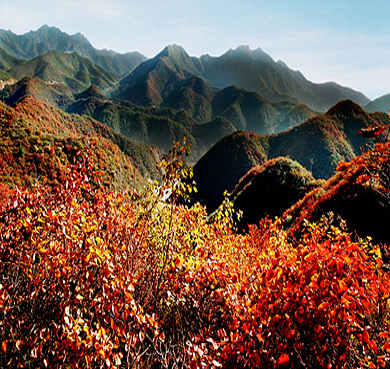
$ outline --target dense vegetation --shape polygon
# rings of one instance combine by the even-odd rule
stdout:
[[[365,368],[386,367],[390,352],[390,341],[388,337],[390,284],[388,273],[384,270],[381,249],[367,239],[353,239],[346,229],[335,226],[330,217],[302,226],[300,239],[291,240],[279,221],[263,221],[243,235],[233,233],[231,205],[226,201],[211,219],[200,205],[189,207],[177,204],[175,199],[193,191],[195,187],[183,184],[182,179],[191,174],[183,166],[182,157],[187,150],[176,144],[171,156],[161,163],[165,176],[160,186],[152,185],[141,194],[130,192],[108,192],[90,185],[88,178],[97,175],[83,153],[69,171],[64,186],[53,190],[41,184],[31,189],[8,191],[0,216],[0,351],[0,365],[9,367],[152,368],[236,368],[240,367],[263,368],[277,367],[304,368]]]
[[[141,186],[145,183],[145,178],[158,178],[159,174],[156,168],[156,156],[149,146],[137,143],[117,134],[102,124],[90,118],[67,114],[59,110],[39,102],[29,96],[19,101],[14,109],[0,102],[0,177],[5,184],[22,186],[30,184],[39,178],[45,178],[51,185],[58,185],[66,174],[66,166],[73,161],[75,154],[87,146],[97,158],[97,167],[104,172],[104,184],[115,183],[120,178],[123,183]]]
[[[289,130],[273,135],[258,135],[250,132],[238,131],[233,133],[217,142],[199,161],[194,167],[194,177],[199,190],[195,200],[202,201],[211,212],[222,202],[224,190],[231,192],[242,177],[252,168],[261,165],[267,160],[282,157],[290,157],[311,172],[316,179],[328,179],[333,176],[340,161],[349,161],[361,154],[361,149],[366,141],[359,133],[359,129],[374,126],[385,126],[388,122],[388,114],[380,113],[367,113],[359,106],[350,100],[346,100],[338,103],[325,114],[316,116]]]
[[[281,216],[285,210],[289,208],[314,188],[321,186],[322,182],[314,179],[311,173],[300,165],[299,163],[288,158],[281,157],[269,160],[262,165],[252,168],[239,182],[233,191],[229,196],[232,200],[236,211],[242,213],[237,225],[240,231],[249,224],[258,224],[260,220],[268,216],[272,219]]]
[[[167,46],[158,56],[145,62],[141,54],[121,54],[94,49],[82,35],[67,36],[57,29],[45,27],[20,37],[0,29],[0,77],[5,84],[14,83],[11,74],[21,79],[1,91],[0,114],[0,368],[117,368],[152,369],[207,368],[387,368],[390,361],[390,239],[388,228],[390,209],[390,149],[387,114],[365,112],[350,100],[342,101],[318,117],[308,107],[294,102],[305,101],[322,111],[340,97],[366,101],[365,96],[334,84],[315,85],[262,51],[241,47],[215,59],[207,55],[193,59],[178,45]],[[198,157],[214,145],[193,168],[189,167],[190,144]],[[245,88],[256,85],[272,101],[238,87],[229,87],[232,83]],[[106,90],[130,101],[106,97],[97,85]],[[176,143],[168,155],[161,155],[157,145],[165,152],[183,136],[186,144]],[[117,83],[122,75],[136,67],[135,71]]]

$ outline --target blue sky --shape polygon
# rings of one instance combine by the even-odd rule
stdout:
[[[191,56],[206,54],[217,56],[240,45],[248,45],[253,49],[260,47],[275,60],[282,60],[292,69],[299,70],[310,80],[317,83],[331,81],[359,90],[372,99],[390,92],[390,1],[384,0],[176,0],[0,0],[0,28],[7,29],[19,34],[38,29],[43,24],[54,25],[69,34],[80,32],[96,47],[111,49],[120,52],[139,51],[149,57],[154,56],[167,45],[175,43],[184,47]]]

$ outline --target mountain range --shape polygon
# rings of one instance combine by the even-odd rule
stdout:
[[[294,160],[311,172],[316,179],[327,179],[334,175],[339,161],[350,161],[362,153],[362,149],[367,142],[358,132],[361,128],[386,125],[389,119],[387,114],[381,113],[368,113],[359,106],[350,100],[344,100],[328,110],[325,114],[316,116],[295,127],[281,133],[270,135],[259,135],[251,132],[237,131],[219,140],[194,166],[194,178],[197,184],[198,192],[195,199],[206,205],[209,211],[214,211],[223,200],[224,191],[232,192],[239,181],[248,171],[255,167],[263,164],[268,160],[279,157],[288,157]]]
[[[148,59],[139,52],[130,52],[125,54],[121,54],[110,50],[99,50],[93,47],[89,41],[82,34],[68,35],[57,28],[44,25],[36,31],[32,31],[22,35],[17,35],[9,30],[0,30],[0,48],[12,57],[17,59],[26,60],[30,60],[54,50],[60,53],[78,53],[80,56],[88,59],[105,70],[119,76],[123,76],[129,73],[140,63]]]
[[[84,36],[79,33],[71,36],[54,27],[44,26],[23,35],[16,35],[10,31],[0,30],[0,47],[2,54],[8,54],[6,59],[15,58],[12,62],[8,60],[8,67],[20,64],[20,60],[28,61],[54,50],[60,53],[76,53],[118,77],[124,77],[120,84],[120,90],[114,95],[138,104],[149,106],[159,105],[188,78],[195,76],[201,77],[212,88],[222,89],[232,85],[257,93],[273,102],[286,100],[299,104],[303,103],[313,110],[323,112],[342,99],[351,99],[363,107],[371,101],[361,93],[334,83],[316,84],[309,81],[298,71],[294,71],[281,61],[276,62],[261,49],[251,50],[246,45],[230,50],[218,58],[204,55],[199,58],[189,56],[183,48],[177,45],[169,45],[153,58],[148,60],[142,54],[135,52],[120,54],[113,51],[95,49]],[[3,66],[3,70],[11,69]]]
[[[179,45],[169,45],[153,58],[148,59],[139,53],[118,54],[112,51],[95,49],[82,34],[70,36],[53,27],[44,26],[19,37],[10,31],[0,30],[0,117],[2,137],[0,141],[1,181],[11,185],[28,185],[32,178],[44,176],[51,184],[61,180],[61,171],[81,149],[88,149],[97,160],[97,166],[105,175],[104,182],[107,187],[120,183],[140,188],[147,180],[162,178],[155,165],[162,154],[169,151],[173,141],[181,141],[185,138],[193,149],[187,164],[192,165],[198,191],[190,201],[201,201],[211,213],[222,203],[226,189],[236,209],[245,211],[240,229],[266,215],[281,216],[286,209],[286,221],[293,229],[309,206],[305,202],[310,194],[318,199],[319,193],[332,192],[343,178],[337,171],[340,162],[356,160],[367,142],[359,133],[359,129],[387,125],[390,94],[371,101],[361,93],[334,83],[316,84],[309,81],[298,71],[294,71],[281,61],[276,62],[261,49],[251,50],[246,45],[230,51],[219,57],[204,55],[199,58],[191,57]],[[331,210],[334,204],[322,198],[321,209]]]
[[[360,105],[367,105],[371,101],[361,93],[334,83],[316,84],[309,81],[299,72],[290,70],[282,61],[276,62],[267,54],[260,49],[252,51],[246,46],[239,47],[235,50],[231,50],[219,57],[213,57],[206,55],[199,58],[190,57],[183,48],[177,45],[169,45],[163,51],[153,58],[141,64],[128,76],[123,79],[120,84],[120,89],[117,95],[120,98],[132,101],[137,104],[149,106],[162,104],[172,91],[176,90],[181,83],[191,76],[201,77],[211,86],[221,89],[232,85],[254,92],[271,101],[287,101],[306,105],[311,109],[317,111],[324,111],[342,99],[351,99]]]

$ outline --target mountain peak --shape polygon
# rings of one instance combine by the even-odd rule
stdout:
[[[361,107],[361,106],[349,99],[345,100],[343,100],[339,102],[334,106],[327,111],[325,115],[332,116],[348,116],[353,114],[354,116],[362,115],[366,116],[367,114]]]
[[[161,57],[165,57],[169,56],[176,57],[178,56],[183,57],[181,56],[189,57],[189,56],[183,47],[176,44],[171,44],[167,46],[156,56]]]
[[[37,35],[43,34],[49,32],[60,34],[66,34],[63,32],[58,28],[54,26],[50,26],[46,24],[42,26],[35,31],[31,31],[28,33],[32,35],[35,34],[39,34]]]
[[[249,45],[243,45],[239,46],[235,49],[229,49],[225,55],[227,55],[231,57],[235,57],[237,56],[242,57],[259,60],[263,61],[269,64],[274,64],[275,62],[271,57],[270,55],[263,51],[260,47],[254,50],[250,49]]]
[[[106,99],[105,95],[103,94],[97,85],[93,84],[91,84],[91,85],[88,89],[81,93],[76,96],[77,99],[85,99],[89,98],[104,99],[102,100]]]

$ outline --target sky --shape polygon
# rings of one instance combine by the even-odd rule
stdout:
[[[97,49],[111,49],[118,52],[138,51],[151,58],[170,44],[177,44],[185,48],[189,55],[198,57],[204,54],[218,56],[241,45],[249,45],[251,49],[261,48],[276,61],[281,60],[294,70],[299,70],[312,82],[319,83],[332,81],[362,92],[372,100],[390,92],[390,1],[384,0],[100,0],[0,0],[0,28],[21,34],[37,29],[45,24],[57,27],[69,34],[82,33]]]

